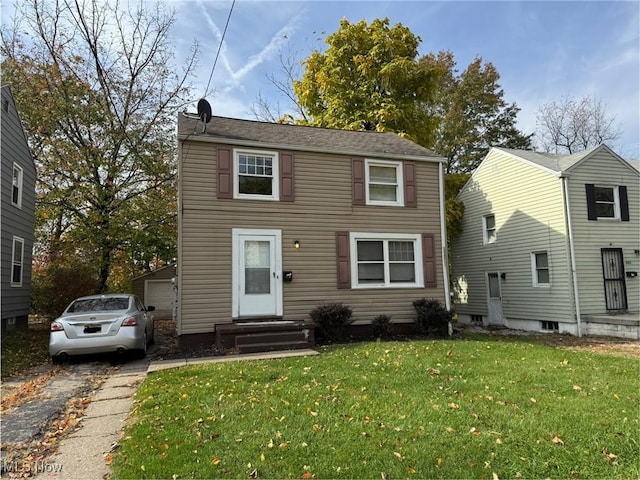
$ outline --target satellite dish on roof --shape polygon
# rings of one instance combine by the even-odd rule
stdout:
[[[212,109],[210,103],[205,99],[203,98],[198,101],[197,107],[198,115],[202,122],[206,124],[211,120],[212,116]]]

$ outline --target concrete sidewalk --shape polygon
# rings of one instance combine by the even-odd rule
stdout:
[[[134,395],[139,385],[150,372],[191,365],[247,360],[255,360],[317,355],[315,350],[306,349],[253,354],[157,361],[139,360],[122,365],[104,382],[93,398],[80,422],[81,428],[61,441],[58,453],[49,459],[32,467],[37,473],[36,478],[51,478],[75,480],[102,480],[110,475],[110,468],[106,461],[108,456],[116,446],[134,403]]]

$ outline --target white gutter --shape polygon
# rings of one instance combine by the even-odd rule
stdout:
[[[581,318],[579,297],[578,290],[577,275],[575,257],[574,239],[573,235],[568,192],[568,177],[562,174],[561,179],[563,187],[563,197],[565,209],[567,229],[569,240],[569,251],[571,259],[572,283],[573,281],[575,312],[577,323],[577,336],[582,337],[581,324]]]
[[[447,311],[451,311],[451,306],[449,282],[448,261],[448,248],[447,243],[446,220],[445,198],[444,181],[444,163],[438,164],[439,170],[439,184],[440,196],[439,200],[440,206],[441,241],[442,249],[443,278],[445,294],[445,303]]]

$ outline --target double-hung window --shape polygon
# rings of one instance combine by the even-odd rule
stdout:
[[[629,221],[629,201],[628,197],[627,186],[623,185],[607,185],[585,184],[587,207],[587,218],[591,221]]]
[[[484,245],[494,243],[496,240],[496,228],[495,217],[492,213],[491,215],[487,215],[483,217],[483,241]]]
[[[23,169],[18,165],[14,163],[13,165],[12,186],[12,193],[11,202],[15,207],[21,208],[22,202],[23,178]]]
[[[24,246],[24,239],[13,236],[12,257],[11,282],[11,287],[18,287],[22,286],[23,268]]]
[[[620,204],[618,192],[618,187],[605,187],[595,185],[595,201],[596,215],[598,219],[620,219]]]
[[[404,287],[420,287],[424,285],[422,262],[422,249],[420,235],[406,234],[386,234],[350,233],[351,249],[352,287],[356,288],[385,287],[389,288]]]
[[[274,152],[234,150],[234,198],[242,198],[268,200],[279,200],[279,167],[278,154]]]
[[[532,278],[534,287],[550,287],[550,269],[547,252],[532,252],[531,256]]]
[[[403,174],[402,163],[393,161],[369,160],[365,160],[365,167],[366,195],[366,203],[370,205],[404,206]]]

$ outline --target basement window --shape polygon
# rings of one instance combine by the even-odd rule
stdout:
[[[552,321],[542,321],[541,324],[541,328],[543,331],[558,332],[559,330],[559,326],[558,322]]]

